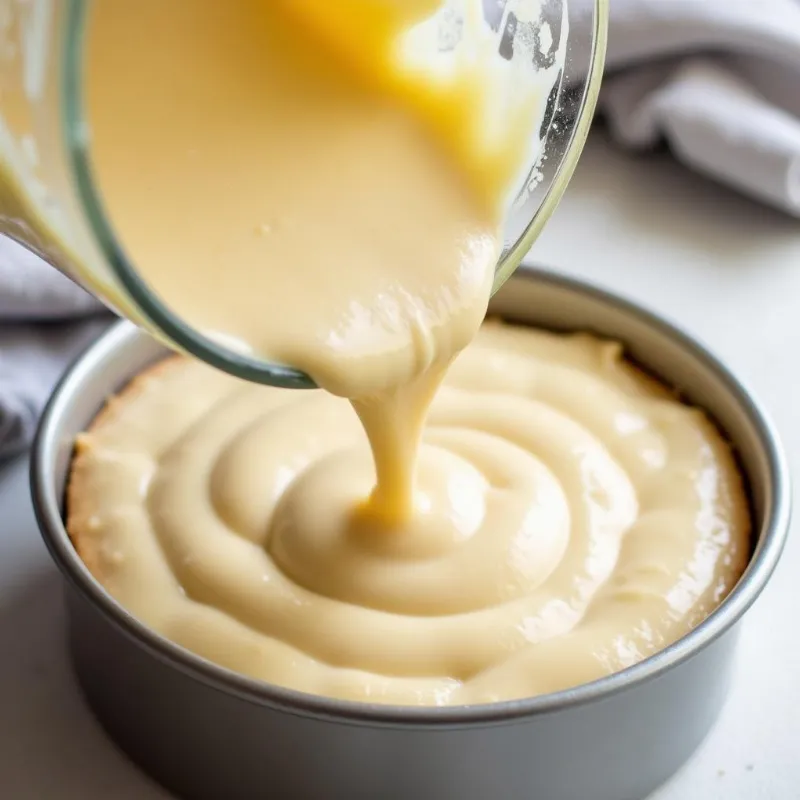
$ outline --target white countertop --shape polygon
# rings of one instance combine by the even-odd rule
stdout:
[[[590,143],[565,199],[532,253],[533,259],[591,279],[648,304],[705,340],[758,394],[779,425],[792,467],[800,454],[800,240],[800,223],[733,195],[684,171],[666,155],[635,159],[620,155],[598,133]],[[25,458],[0,467],[0,796],[14,800],[106,800],[163,800],[168,796],[143,777],[109,742],[82,703],[69,669],[65,649],[59,578],[39,539],[29,500]],[[800,602],[800,541],[791,537],[783,561],[767,591],[748,616],[741,640],[737,676],[731,698],[715,731],[692,762],[651,800],[793,800],[800,797],[800,646],[790,633]]]

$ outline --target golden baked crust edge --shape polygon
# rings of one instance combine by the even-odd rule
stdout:
[[[94,513],[94,501],[89,483],[96,465],[89,458],[92,448],[92,436],[117,423],[122,408],[142,395],[151,381],[179,368],[188,361],[186,356],[174,355],[165,357],[139,372],[121,388],[112,392],[84,431],[76,436],[68,474],[65,496],[65,524],[68,535],[79,556],[90,572],[102,585],[106,582],[99,551],[100,543],[92,534],[91,524]]]

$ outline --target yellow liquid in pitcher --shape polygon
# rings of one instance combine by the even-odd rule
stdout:
[[[438,3],[350,0],[345,4],[308,0],[297,2],[161,0],[106,0],[93,6],[88,35],[87,97],[94,169],[111,220],[126,252],[153,291],[176,313],[197,328],[249,352],[303,369],[323,388],[351,399],[372,444],[376,469],[375,514],[388,521],[410,514],[416,449],[428,405],[451,359],[473,338],[484,316],[500,248],[499,231],[508,192],[523,168],[542,109],[538,93],[511,106],[501,134],[484,119],[494,89],[474,57],[423,73],[403,41]]]

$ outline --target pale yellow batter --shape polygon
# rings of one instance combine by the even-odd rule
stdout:
[[[302,369],[327,390],[351,399],[374,445],[378,475],[373,511],[389,520],[409,514],[415,452],[427,406],[451,358],[472,339],[484,315],[500,251],[499,230],[508,197],[525,168],[543,110],[542,91],[521,79],[505,104],[497,102],[515,66],[484,55],[480,19],[472,20],[474,45],[462,59],[443,60],[424,70],[415,60],[414,33],[441,4],[435,0],[348,0],[346,7],[326,0],[287,2],[196,0],[106,0],[93,6],[87,38],[87,95],[94,170],[113,225],[141,275],[164,302],[199,330],[239,348]],[[480,0],[460,4],[478,14]]]
[[[156,632],[215,662],[277,684],[337,697],[411,704],[460,704],[527,696],[575,685],[634,663],[679,637],[705,616],[736,582],[748,555],[749,522],[742,488],[729,450],[702,413],[684,407],[622,362],[616,345],[490,325],[466,352],[484,316],[500,247],[499,225],[535,138],[545,95],[520,81],[518,99],[504,102],[477,37],[466,59],[437,54],[430,71],[416,58],[434,0],[273,0],[105,0],[95,4],[88,33],[87,93],[94,165],[112,223],[140,272],[159,297],[201,332],[307,371],[327,392],[282,391],[247,385],[180,358],[146,374],[104,412],[79,445],[69,489],[68,527],[89,567],[113,596]]]
[[[437,705],[483,702],[534,695],[580,684],[633,664],[681,637],[715,608],[736,582],[749,557],[749,519],[743,489],[728,446],[702,412],[683,405],[623,360],[619,346],[584,336],[567,337],[489,323],[451,369],[433,404],[420,455],[413,518],[394,529],[376,525],[353,510],[373,486],[374,474],[366,439],[348,403],[324,392],[265,389],[236,381],[190,360],[174,359],[144,375],[102,414],[91,432],[81,437],[70,484],[68,526],[85,561],[112,596],[140,620],[173,641],[232,670],[303,691],[366,701]]]

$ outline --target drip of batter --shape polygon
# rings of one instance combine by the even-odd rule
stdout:
[[[500,249],[500,228],[507,200],[528,161],[543,110],[542,91],[520,79],[509,96],[513,62],[493,66],[478,3],[466,1],[465,29],[475,39],[466,56],[442,52],[426,67],[419,60],[420,45],[429,39],[439,2],[386,0],[306,0],[287,2],[195,0],[106,0],[93,6],[88,33],[87,95],[94,170],[111,220],[127,253],[153,291],[175,312],[199,330],[250,353],[303,369],[325,390],[351,399],[372,446],[377,484],[361,514],[393,530],[412,515],[416,453],[428,406],[451,360],[473,338],[485,314]]]

